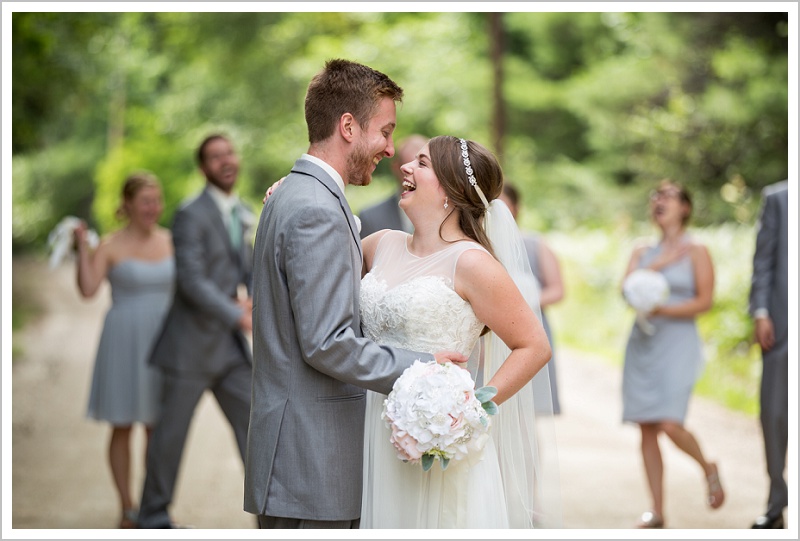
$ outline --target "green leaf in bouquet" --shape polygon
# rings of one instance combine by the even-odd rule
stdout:
[[[430,470],[433,464],[434,460],[435,460],[433,455],[428,454],[424,454],[421,458],[421,462],[423,471],[427,471]]]
[[[496,415],[498,411],[498,407],[495,403],[491,401],[487,401],[487,402],[482,403],[482,406],[488,415]]]
[[[444,470],[448,467],[450,460],[450,459],[442,457],[440,460],[441,460],[441,466],[442,470]]]
[[[496,387],[489,386],[485,386],[480,388],[475,391],[475,395],[478,401],[482,403],[489,401],[496,395],[498,391]]]

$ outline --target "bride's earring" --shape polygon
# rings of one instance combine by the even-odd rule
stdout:
[[[445,200],[443,207],[446,210],[448,207],[448,197],[446,197]]]

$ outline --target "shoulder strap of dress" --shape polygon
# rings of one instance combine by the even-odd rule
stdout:
[[[459,256],[465,252],[469,250],[479,250],[489,254],[489,251],[483,246],[477,242],[470,240],[465,240],[454,243],[455,251],[457,251]]]
[[[453,254],[452,267],[450,271],[450,275],[453,285],[455,285],[455,275],[458,261],[465,252],[472,250],[482,251],[491,257],[491,254],[485,247],[478,243],[470,240],[471,241],[461,241],[454,244],[454,248],[451,248]]]

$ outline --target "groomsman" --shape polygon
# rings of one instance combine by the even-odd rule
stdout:
[[[409,233],[413,232],[413,226],[408,218],[399,206],[400,193],[402,193],[403,174],[399,169],[405,164],[413,161],[418,151],[428,142],[428,138],[418,134],[414,134],[407,137],[399,144],[397,153],[390,162],[391,170],[397,182],[397,190],[385,200],[364,209],[359,215],[361,223],[360,238],[364,238],[370,234],[385,229],[401,230]]]
[[[234,190],[239,170],[239,159],[229,139],[215,133],[203,140],[197,151],[198,164],[207,181],[204,189],[176,212],[172,229],[176,261],[176,285],[174,299],[161,334],[154,347],[150,362],[161,368],[164,380],[160,417],[149,443],[146,464],[146,476],[139,512],[139,528],[175,528],[168,511],[172,499],[186,437],[196,406],[206,389],[212,392],[232,427],[240,453],[244,460],[250,408],[252,360],[251,347],[247,338],[252,328],[252,310],[249,295],[251,283],[253,214],[239,199]]]
[[[749,304],[749,311],[755,321],[755,337],[762,350],[763,368],[760,395],[760,415],[765,446],[766,461],[770,484],[766,513],[755,520],[751,528],[764,529],[777,529],[784,528],[783,512],[788,503],[788,489],[784,473],[786,462],[788,435],[788,205],[788,191],[787,180],[766,187],[762,193],[762,206],[759,218]]]

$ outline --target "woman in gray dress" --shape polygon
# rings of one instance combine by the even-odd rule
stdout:
[[[653,508],[643,514],[638,524],[639,528],[659,528],[664,526],[663,501],[663,461],[658,439],[660,432],[666,434],[676,446],[698,462],[706,479],[708,503],[714,510],[722,505],[724,497],[716,464],[706,460],[694,435],[684,426],[689,400],[695,383],[703,368],[702,344],[696,326],[696,316],[711,309],[714,283],[713,265],[707,248],[689,235],[686,228],[692,211],[691,197],[685,189],[672,180],[662,180],[651,194],[650,201],[651,218],[660,231],[658,243],[638,246],[633,252],[626,270],[625,278],[637,269],[648,269],[662,273],[670,287],[669,299],[646,316],[652,327],[645,329],[634,323],[626,348],[622,387],[623,403],[623,421],[638,424],[641,430],[641,450]]]
[[[133,423],[143,423],[149,441],[150,428],[156,421],[160,396],[160,374],[147,364],[149,353],[169,305],[174,285],[174,266],[172,240],[169,230],[157,225],[163,209],[161,189],[157,179],[149,173],[135,173],[126,179],[122,192],[122,202],[117,215],[127,223],[121,228],[104,237],[94,251],[88,246],[86,224],[81,224],[74,232],[77,249],[77,284],[82,297],[91,298],[106,278],[111,286],[112,304],[106,315],[95,359],[87,417],[111,423],[112,430],[108,451],[109,464],[121,507],[120,528],[136,528],[136,507],[131,496],[130,477],[130,441]]]

